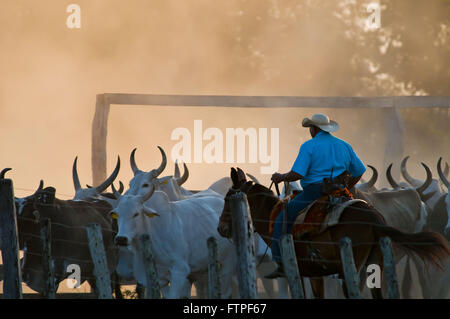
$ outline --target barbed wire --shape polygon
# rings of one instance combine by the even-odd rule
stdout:
[[[75,229],[82,230],[86,231],[86,225],[90,224],[93,224],[94,222],[85,223],[87,224],[84,226],[77,226],[66,224],[61,223],[52,221],[51,218],[49,218],[52,226],[59,226],[68,229]],[[36,223],[36,219],[24,217],[22,216],[18,216],[17,219],[20,220],[24,221],[28,221],[32,223]],[[105,232],[113,233],[113,234],[117,233],[117,231],[113,229],[111,229],[105,228],[100,225],[97,223],[100,227],[101,230]]]

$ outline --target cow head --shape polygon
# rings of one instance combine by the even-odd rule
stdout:
[[[77,157],[76,157],[73,164],[72,175],[73,173],[73,180],[75,191],[75,195],[73,199],[76,200],[83,200],[92,199],[97,197],[109,187],[113,183],[117,176],[119,172],[120,168],[120,157],[118,157],[117,163],[115,168],[112,174],[102,183],[99,186],[93,187],[82,188],[79,178],[77,170]]]
[[[42,262],[42,248],[40,240],[35,240],[40,237],[41,223],[42,218],[48,217],[48,210],[55,206],[55,196],[56,190],[52,187],[48,187],[44,188],[44,184],[42,179],[35,193],[27,197],[19,199],[17,214],[17,220],[19,243],[20,249],[24,251],[24,255],[22,263],[23,281],[31,288],[36,291],[43,291],[44,285],[43,276],[36,276],[36,272],[41,271],[39,267]]]
[[[420,185],[416,187],[415,188],[415,189],[419,195],[422,201],[425,202],[431,198],[435,193],[435,190],[434,192],[425,194],[425,190],[431,185],[432,181],[432,175],[431,171],[427,165],[422,162],[422,166],[425,168],[427,176],[426,180]],[[386,176],[388,181],[393,188],[396,189],[406,188],[410,188],[409,185],[405,185],[401,183],[400,184],[396,182],[392,176],[391,170],[393,165],[391,162],[386,172]]]
[[[145,226],[146,222],[145,219],[154,217],[159,215],[151,209],[143,205],[153,194],[154,190],[145,196],[135,195],[124,195],[119,198],[118,203],[114,210],[111,211],[111,215],[113,219],[117,219],[118,225],[118,232],[115,238],[116,245],[123,246],[128,246],[132,244],[134,239],[140,234],[143,234],[146,230]]]
[[[125,195],[132,195],[144,197],[148,196],[151,193],[158,187],[158,181],[157,177],[162,173],[166,166],[167,162],[167,158],[165,152],[159,145],[158,147],[162,156],[162,161],[159,167],[148,172],[141,171],[138,167],[136,163],[135,156],[136,149],[133,150],[130,156],[130,162],[132,170],[133,170],[134,176],[130,181],[129,186],[130,187],[125,193]]]
[[[54,206],[55,196],[56,190],[52,187],[43,188],[44,182],[41,180],[38,188],[34,194],[23,198],[19,199],[17,212],[18,216],[18,223],[19,239],[26,237],[31,234],[33,234],[37,231],[39,234],[39,224],[43,215],[43,211],[49,208]]]

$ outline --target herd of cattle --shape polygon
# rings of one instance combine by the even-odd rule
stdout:
[[[182,186],[189,176],[186,164],[182,176],[177,164],[173,175],[161,177],[168,160],[163,149],[158,146],[163,159],[159,167],[150,171],[141,171],[135,161],[135,148],[131,154],[130,162],[134,177],[130,180],[128,189],[124,192],[123,183],[117,191],[113,184],[120,170],[120,157],[112,174],[99,186],[83,188],[78,177],[76,158],[73,167],[73,179],[75,194],[72,200],[61,200],[56,197],[56,188],[44,186],[43,180],[34,194],[23,198],[15,198],[20,250],[24,251],[21,261],[22,279],[32,290],[43,293],[45,285],[42,263],[42,248],[40,240],[40,220],[50,218],[52,225],[52,257],[54,261],[56,286],[68,277],[67,267],[72,264],[79,264],[81,271],[81,283],[88,281],[91,287],[96,288],[85,225],[95,223],[101,226],[105,251],[116,297],[121,297],[120,284],[133,284],[143,287],[147,284],[143,258],[138,237],[142,234],[150,234],[161,292],[165,298],[190,298],[193,284],[199,298],[207,298],[208,276],[208,253],[206,241],[210,237],[216,237],[218,245],[218,256],[221,267],[222,296],[238,297],[234,247],[231,241],[219,235],[217,228],[224,205],[224,197],[232,183],[230,177],[223,177],[203,191],[189,191]],[[353,191],[354,196],[370,203],[385,217],[387,224],[404,232],[417,232],[426,229],[440,233],[450,240],[450,223],[449,166],[440,159],[437,164],[438,179],[432,177],[431,170],[422,162],[428,176],[424,181],[413,178],[406,169],[407,157],[401,163],[401,172],[407,183],[395,181],[391,174],[392,164],[385,173],[392,188],[377,189],[375,185],[378,175],[377,170],[371,166],[373,173],[370,179],[357,185]],[[257,271],[265,290],[267,297],[284,298],[288,296],[287,282],[279,278],[277,295],[272,282],[262,277],[274,267],[270,252],[263,240],[256,233],[255,240]],[[423,297],[428,298],[435,297],[438,284],[444,285],[439,294],[447,294],[450,283],[448,272],[429,273],[424,269],[420,261],[410,256],[412,263],[416,265]],[[297,183],[285,184],[282,197],[301,187]],[[404,282],[408,283],[410,273],[405,272]],[[1,180],[9,169],[4,169],[0,174]],[[396,259],[400,260],[403,255],[396,253]],[[105,192],[111,185],[112,193]],[[249,175],[252,180],[257,181],[254,177]]]

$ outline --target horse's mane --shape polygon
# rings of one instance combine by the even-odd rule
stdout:
[[[273,191],[263,185],[256,183],[252,185],[251,186],[246,193],[247,193],[247,196],[252,195],[256,196],[257,195],[265,195],[277,198],[278,200],[278,198],[273,192]]]

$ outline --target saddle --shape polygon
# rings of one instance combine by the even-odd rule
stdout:
[[[300,239],[307,234],[311,235],[320,234],[329,227],[335,225],[339,222],[340,217],[345,208],[357,202],[366,202],[359,199],[354,199],[352,194],[348,191],[347,186],[350,176],[349,172],[345,172],[334,179],[325,178],[323,184],[323,195],[302,210],[296,219],[292,228],[291,233],[296,240]],[[272,237],[275,220],[282,210],[284,206],[293,198],[298,194],[293,194],[276,204],[272,210],[270,217],[269,228],[269,233]]]

